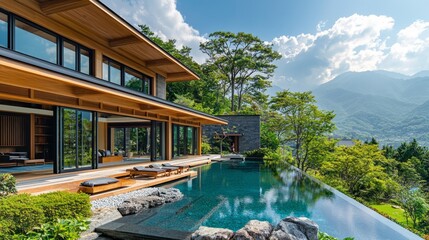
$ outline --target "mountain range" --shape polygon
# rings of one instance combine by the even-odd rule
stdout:
[[[337,128],[334,134],[340,138],[367,140],[374,136],[381,144],[390,144],[396,146],[405,141],[409,141],[415,138],[422,145],[429,146],[429,71],[423,71],[411,76],[385,71],[368,71],[364,72],[347,72],[340,75],[330,81],[319,86],[312,91],[320,109],[331,110],[336,114],[335,121]]]

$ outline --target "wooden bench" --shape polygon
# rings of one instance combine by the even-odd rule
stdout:
[[[104,157],[100,157],[100,163],[104,163],[117,162],[123,161],[123,156],[106,156]]]
[[[45,160],[43,159],[14,159],[15,163],[16,161],[16,166],[19,166],[20,164],[24,166],[31,164],[35,165],[38,164],[43,164],[43,165],[45,164]]]
[[[116,189],[130,185],[134,183],[135,182],[134,180],[126,179],[118,179],[117,178],[118,182],[101,185],[93,186],[79,186],[79,191],[82,192],[90,194],[94,194],[107,191],[110,190]]]

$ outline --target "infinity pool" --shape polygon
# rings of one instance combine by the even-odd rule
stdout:
[[[339,238],[350,237],[357,239],[381,239],[385,240],[420,239],[419,237],[341,193],[300,173],[292,168],[285,170],[276,176],[268,169],[256,162],[221,162],[197,168],[198,177],[187,181],[176,183],[175,187],[181,190],[185,196],[181,201],[163,205],[162,207],[146,211],[136,215],[123,218],[121,222],[127,221],[145,228],[167,229],[188,232],[196,230],[200,225],[226,228],[237,230],[243,226],[251,219],[266,220],[276,225],[282,218],[289,216],[305,216],[316,222],[322,231]]]

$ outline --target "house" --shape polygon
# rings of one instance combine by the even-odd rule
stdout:
[[[203,127],[203,136],[206,136],[211,143],[212,148],[218,148],[220,144],[220,140],[222,139],[223,151],[227,151],[237,153],[242,153],[260,148],[260,115],[221,115],[217,116],[228,121],[228,125],[207,125]]]
[[[202,124],[227,124],[225,120],[166,101],[166,85],[171,82],[197,80],[199,76],[166,52],[99,1],[79,0],[57,1],[33,0],[2,0],[0,7],[0,168],[34,164],[45,164],[55,173],[86,169],[95,169],[101,165],[126,159],[168,160],[183,156],[201,154]]]

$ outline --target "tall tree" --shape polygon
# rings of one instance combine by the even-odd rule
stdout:
[[[332,121],[335,115],[331,112],[319,110],[315,104],[316,102],[311,92],[291,92],[286,90],[281,92],[277,92],[270,102],[272,109],[279,112],[282,115],[283,123],[280,127],[284,129],[283,137],[284,143],[292,143],[294,148],[294,157],[298,168],[306,172],[314,164],[310,161],[315,160],[313,152],[318,152],[320,155],[321,144],[329,142],[326,139],[326,134],[330,133],[334,130],[335,126]]]
[[[230,97],[231,105],[230,110],[233,112],[241,110],[242,105],[243,95],[247,93],[253,88],[264,90],[271,85],[268,80],[272,75],[276,67],[273,63],[274,60],[280,59],[281,55],[272,49],[272,45],[267,44],[257,37],[247,33],[240,32],[236,34],[231,32],[215,32],[209,35],[209,41],[200,44],[200,48],[202,52],[206,53],[209,57],[208,63],[212,64],[217,67],[219,72],[224,78],[223,91],[224,95],[230,92]]]

